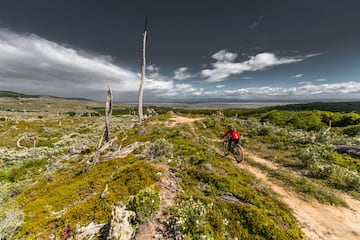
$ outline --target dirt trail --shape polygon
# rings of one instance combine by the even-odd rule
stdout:
[[[298,197],[296,193],[292,192],[273,182],[267,177],[267,174],[258,168],[251,166],[245,162],[240,163],[236,163],[235,159],[232,159],[235,165],[252,173],[258,178],[271,187],[273,191],[280,195],[281,200],[288,205],[289,208],[292,209],[293,213],[306,237],[307,238],[313,240],[337,240],[344,239],[351,240],[360,239],[360,202],[347,195],[340,196],[348,203],[349,208],[332,206],[321,204],[315,201],[306,201]],[[244,148],[245,156],[273,170],[280,168],[277,164],[256,155]],[[220,154],[222,154],[219,149],[214,149]],[[294,177],[298,174],[294,173]]]
[[[156,166],[162,169],[162,173],[159,185],[160,187],[159,193],[160,199],[160,204],[158,213],[153,217],[151,221],[145,224],[141,225],[136,234],[135,238],[136,240],[151,239],[161,240],[172,239],[175,237],[170,235],[172,234],[167,232],[166,226],[166,221],[168,220],[169,216],[166,215],[166,209],[174,204],[176,197],[176,192],[181,189],[174,174],[170,170],[168,166],[164,164],[157,164]],[[198,136],[193,123],[196,121],[204,119],[202,118],[189,118],[178,116],[174,116],[164,123],[168,127],[173,127],[177,124],[187,124],[194,136],[198,138]]]
[[[152,221],[149,222],[141,226],[137,232],[135,238],[136,240],[151,239],[156,239],[160,240],[169,239],[167,236],[166,222],[169,217],[166,212],[167,208],[174,204],[176,197],[176,192],[179,188],[177,180],[174,174],[172,174],[167,165],[159,163],[161,164],[156,164],[156,167],[162,169],[161,177],[159,185],[160,187],[159,193],[160,199],[160,204],[158,213],[153,217]]]
[[[280,195],[282,201],[284,201],[292,210],[302,230],[307,238],[316,240],[319,239],[330,240],[345,239],[349,240],[354,239],[360,239],[360,202],[348,196],[343,196],[350,208],[339,207],[324,205],[314,201],[309,202],[298,198],[296,194],[287,190],[280,186],[270,181],[266,174],[262,171],[245,163],[241,163],[236,165],[240,168],[245,169],[253,174],[258,178],[262,180],[273,189],[273,191]],[[276,165],[247,151],[246,154],[250,154],[250,158],[257,162],[265,165],[274,169]]]
[[[244,169],[252,173],[258,178],[271,187],[273,191],[280,195],[280,199],[287,204],[292,211],[306,237],[312,240],[337,240],[344,239],[351,240],[360,239],[360,202],[346,195],[341,197],[346,200],[349,208],[331,206],[321,204],[315,201],[306,201],[299,198],[296,193],[292,192],[273,182],[268,178],[265,172],[244,162],[237,164],[233,158],[234,164],[239,168]],[[175,200],[176,196],[176,192],[169,190],[169,186],[177,184],[173,176],[168,175],[168,169],[165,169],[165,175],[162,180],[160,192],[162,205],[160,208],[160,212],[157,217],[158,221],[150,224],[148,229],[144,229],[144,235],[136,236],[141,238],[136,239],[167,239],[160,235],[153,236],[161,226],[161,222],[165,217],[160,215],[163,213],[166,207],[171,206]],[[195,137],[198,137],[194,123],[195,121],[202,120],[202,118],[188,118],[179,116],[175,116],[165,123],[166,126],[173,127],[179,123],[183,123],[188,124],[191,131]],[[244,148],[245,155],[255,161],[272,169],[276,169],[279,167],[276,164],[257,156]],[[221,154],[219,148],[214,150]]]
[[[179,116],[175,116],[171,118],[170,119],[171,122],[168,122],[167,125],[169,127],[173,127],[177,124],[187,124],[189,127],[194,136],[197,138],[199,137],[196,131],[193,123],[196,121],[202,120],[205,118],[190,118]]]

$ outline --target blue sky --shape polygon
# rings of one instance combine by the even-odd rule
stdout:
[[[333,1],[318,0],[290,1],[280,0],[228,1],[113,1],[77,0],[73,1],[17,0],[2,0],[0,4],[0,89],[35,94],[104,100],[108,84],[112,87],[115,101],[136,101],[140,79],[141,42],[145,16],[149,15],[149,23],[147,47],[147,66],[144,98],[145,102],[163,101],[167,102],[188,101],[234,101],[238,100],[257,101],[298,101],[360,99],[360,13],[360,2],[355,0]]]

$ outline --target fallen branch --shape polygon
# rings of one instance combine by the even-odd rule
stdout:
[[[185,192],[184,191],[179,183],[180,181],[178,177],[175,176],[177,175],[173,174],[175,173],[169,172],[170,177],[171,177],[175,180],[176,186],[175,185],[175,190],[177,190],[181,192]],[[174,189],[170,189],[168,190],[172,190]]]
[[[124,148],[118,150],[114,152],[110,152],[108,153],[104,156],[104,160],[107,160],[115,158],[124,158],[129,154],[135,150],[135,149],[140,147],[146,144],[151,143],[149,142],[144,142],[146,143],[140,142],[135,142],[129,145]]]
[[[97,147],[96,150],[94,157],[93,163],[95,164],[99,161],[98,160],[100,153],[100,149],[103,141],[104,135],[104,134],[102,134]],[[103,132],[105,133],[105,131]]]
[[[220,197],[215,197],[218,199],[226,202],[230,202],[235,203],[244,204],[243,202],[236,198],[231,196],[218,196]]]
[[[105,188],[101,194],[100,198],[103,199],[104,199],[108,189],[108,184],[106,184]]]
[[[4,136],[8,134],[13,130],[16,130],[18,128],[15,126],[10,127],[7,131],[6,131],[0,134],[0,137]]]
[[[100,153],[107,149],[108,147],[112,146],[113,142],[117,140],[118,139],[116,136],[115,138],[111,140],[106,143],[99,149]]]
[[[91,239],[95,239],[97,234],[99,233],[102,228],[106,225],[106,223],[102,224],[96,224],[93,222],[90,223],[90,224],[85,227],[81,227],[78,225],[76,225],[76,239],[80,240],[85,239],[89,240]]]
[[[23,146],[21,146],[20,142],[23,140],[28,140],[28,136],[26,135],[22,135],[17,141],[17,146],[18,148],[27,149],[27,147]]]
[[[53,144],[55,147],[59,146],[59,145],[68,140],[73,138],[73,137],[78,135],[78,136],[81,134],[77,133],[72,133],[70,134],[69,134],[65,136],[63,136],[61,140],[58,141]]]

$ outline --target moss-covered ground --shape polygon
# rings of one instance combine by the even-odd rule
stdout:
[[[333,195],[327,194],[332,188],[354,192],[359,190],[357,179],[347,179],[341,186],[335,184],[332,175],[321,178],[319,171],[302,158],[300,152],[316,142],[324,143],[328,140],[314,132],[283,128],[269,123],[265,124],[260,122],[259,112],[253,111],[256,118],[249,118],[250,113],[243,110],[226,117],[214,111],[195,114],[186,113],[186,117],[202,117],[192,124],[178,123],[173,126],[167,124],[173,113],[162,113],[151,118],[139,126],[132,125],[137,117],[129,114],[135,108],[118,106],[111,127],[111,139],[117,138],[111,147],[101,154],[97,164],[93,164],[93,156],[103,129],[104,118],[101,104],[62,101],[63,106],[55,99],[29,99],[24,100],[21,104],[7,100],[1,111],[2,117],[0,123],[0,150],[2,154],[0,161],[0,185],[2,191],[0,213],[3,223],[10,227],[13,223],[5,221],[8,211],[15,211],[21,223],[18,227],[5,229],[3,234],[10,239],[33,239],[40,235],[47,236],[53,232],[59,237],[65,227],[75,230],[76,225],[85,226],[91,222],[106,223],[111,219],[111,209],[113,205],[126,203],[140,191],[158,184],[162,169],[156,168],[156,163],[168,164],[179,180],[182,191],[178,191],[176,203],[168,209],[169,215],[168,227],[176,227],[186,239],[262,239],[302,239],[303,235],[289,208],[281,202],[280,198],[254,176],[245,170],[237,168],[232,161],[218,153],[222,143],[218,137],[230,123],[241,131],[243,147],[250,148],[263,157],[279,165],[283,170],[277,171],[258,165],[272,177],[291,190],[299,193],[302,197],[315,199],[326,204],[346,205],[342,200]],[[329,152],[325,157],[328,163],[357,172],[360,165],[357,159]],[[123,158],[115,158],[104,160],[105,153],[117,150],[135,142],[150,142]],[[325,164],[322,159],[311,158],[317,164]],[[293,178],[295,172],[303,177],[299,179]],[[249,164],[257,165],[251,159],[246,159]],[[140,209],[137,205],[134,209]]]

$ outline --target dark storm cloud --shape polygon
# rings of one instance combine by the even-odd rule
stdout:
[[[88,90],[94,90],[103,89],[107,84],[111,84],[120,91],[136,91],[138,78],[135,73],[117,66],[112,63],[109,56],[82,54],[75,50],[44,39],[34,35],[20,35],[4,29],[0,29],[0,75],[1,81],[0,86],[5,87],[12,87],[21,91],[40,88],[51,90],[55,90],[60,94],[73,90],[74,88]]]
[[[145,89],[146,100],[154,99],[158,97],[191,99],[199,96],[227,97],[245,89],[249,97],[264,93],[274,96],[280,92],[296,94],[306,94],[304,86],[308,86],[307,91],[312,93],[331,92],[345,94],[352,91],[344,85],[352,86],[355,92],[359,81],[358,74],[360,31],[358,27],[360,1],[350,0],[340,2],[320,0],[289,1],[281,0],[275,2],[262,0],[246,1],[167,1],[163,0],[147,1],[116,1],[78,0],[74,1],[44,0],[5,0],[0,2],[0,24],[11,31],[0,30],[0,89],[17,90],[27,92],[49,94],[61,96],[78,96],[102,99],[107,84],[111,84],[114,91],[120,96],[136,98],[139,80],[142,32],[145,16],[149,15],[149,23],[147,55],[148,68]],[[306,54],[324,52],[321,57]],[[213,83],[226,80],[226,85]],[[238,88],[243,83],[249,87]],[[251,86],[252,82],[257,82],[256,87]],[[286,84],[290,79],[293,86]],[[297,85],[300,80],[306,84]],[[275,79],[285,79],[284,83]],[[325,86],[322,79],[327,79]]]

